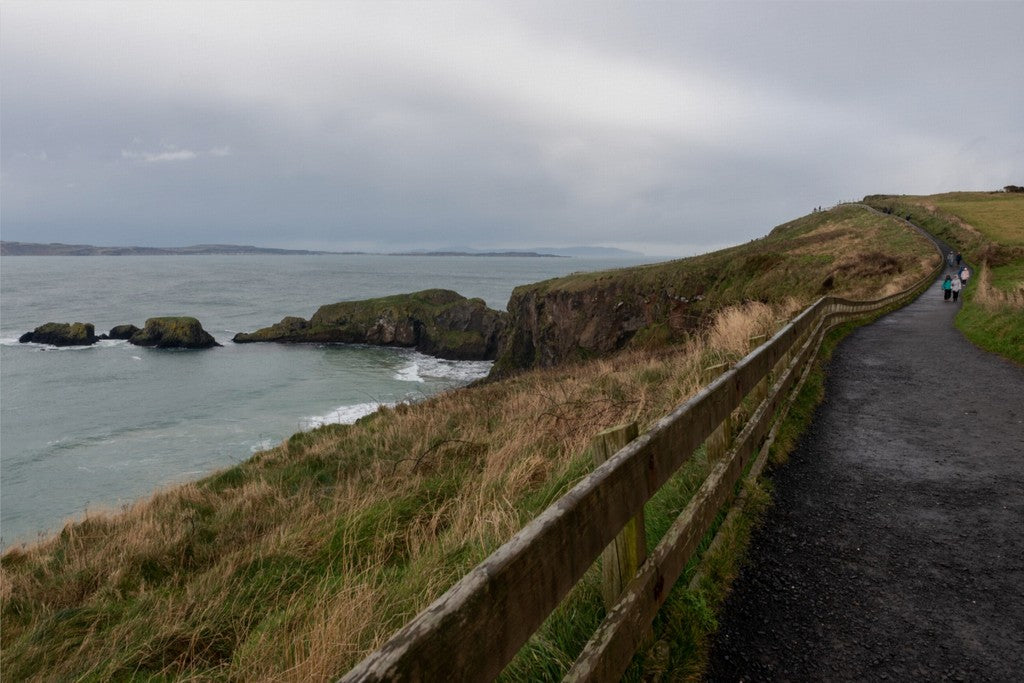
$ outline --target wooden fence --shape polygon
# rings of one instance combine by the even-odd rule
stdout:
[[[722,508],[731,503],[736,485],[754,456],[760,461],[750,469],[759,472],[775,429],[807,373],[826,332],[836,324],[904,304],[929,287],[941,272],[941,265],[910,289],[875,301],[853,301],[832,297],[820,298],[770,338],[641,435],[627,443],[413,619],[342,678],[343,682],[389,680],[431,681],[436,680],[487,681],[496,677],[627,524],[642,516],[645,503],[750,396],[758,403],[736,436],[727,440],[725,451],[665,536],[628,582],[568,674],[566,680],[618,680],[649,630],[654,616]]]

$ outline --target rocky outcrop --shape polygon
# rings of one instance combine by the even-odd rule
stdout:
[[[106,338],[116,340],[129,340],[141,330],[133,324],[126,324],[113,327],[106,336]]]
[[[631,346],[658,345],[682,337],[699,323],[702,294],[680,295],[676,288],[610,274],[597,276],[585,286],[578,286],[558,280],[515,288],[508,306],[509,326],[491,376],[503,376],[520,369],[535,367],[551,367],[565,362],[600,356]]]
[[[309,321],[298,317],[287,317],[275,325],[250,333],[238,333],[233,340],[237,343],[262,342],[304,343],[357,343],[415,348],[424,353],[447,359],[468,360],[494,359],[497,355],[505,325],[506,314],[487,307],[481,298],[468,299],[451,290],[433,289],[412,293],[352,302],[341,302],[320,307]]]
[[[130,344],[146,347],[200,349],[220,346],[212,336],[203,329],[198,320],[192,317],[155,317],[147,320],[143,329],[135,333],[128,340]]]
[[[27,332],[19,338],[19,342],[24,343],[32,342],[57,346],[85,346],[95,344],[99,339],[95,334],[94,324],[88,323],[54,323],[50,322],[38,327],[31,332]]]

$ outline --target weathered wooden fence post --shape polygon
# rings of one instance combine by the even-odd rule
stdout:
[[[767,395],[769,384],[769,373],[766,373],[762,380],[757,384],[752,392],[753,400],[752,410],[755,410],[760,405]],[[767,339],[767,334],[760,334],[749,337],[748,344],[748,350],[751,351],[757,347]]]
[[[733,417],[730,413],[707,439],[705,443],[706,456],[708,464],[712,465],[722,458],[731,446],[733,426]],[[721,363],[704,369],[702,373],[702,382],[705,386],[718,376],[730,368],[731,363]]]
[[[618,600],[626,586],[635,575],[640,565],[645,561],[647,556],[645,527],[643,509],[640,513],[630,520],[602,553],[602,594],[605,606],[610,609]],[[638,423],[634,422],[603,431],[595,436],[590,447],[595,467],[603,463],[639,435]]]

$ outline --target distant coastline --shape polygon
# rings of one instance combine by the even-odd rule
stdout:
[[[397,252],[385,254],[391,256],[426,256],[493,257],[515,257],[538,258],[568,258],[568,256],[556,254],[521,251],[488,251],[484,252],[452,251],[414,251],[412,252]]]
[[[336,252],[266,248],[243,245],[226,245],[216,244],[179,247],[101,246],[85,245],[74,245],[59,243],[30,243],[11,241],[0,241],[0,255],[7,256],[105,256],[222,255],[316,255],[360,252]]]
[[[643,255],[636,252],[604,247],[583,247],[543,250],[500,250],[450,249],[434,251],[423,250],[383,253],[359,251],[346,251],[342,252],[269,248],[244,245],[209,244],[178,247],[102,246],[55,243],[32,243],[13,241],[0,241],[0,255],[5,256],[162,256],[185,255],[284,255],[291,256],[346,255],[429,256],[547,258],[570,258],[580,256],[629,257]]]

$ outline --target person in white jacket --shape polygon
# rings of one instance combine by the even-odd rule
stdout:
[[[951,290],[952,292],[953,302],[956,302],[962,287],[962,284],[959,276],[954,276],[952,279]]]

